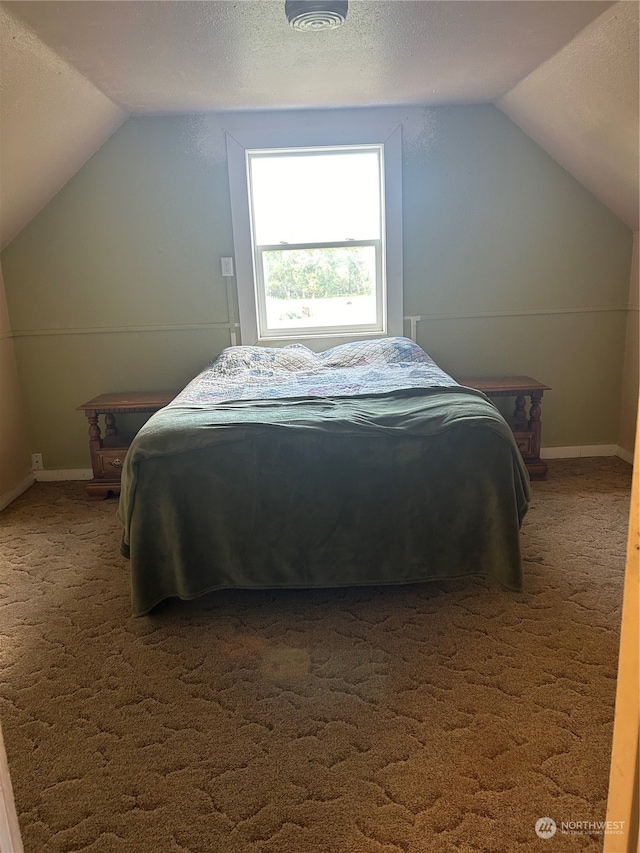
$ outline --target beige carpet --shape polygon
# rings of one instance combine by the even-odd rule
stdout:
[[[0,515],[0,711],[26,850],[163,853],[409,853],[461,851],[515,853],[602,850],[600,833],[562,834],[561,822],[605,819],[631,468],[617,458],[552,462],[548,482],[534,484],[534,500],[522,532],[527,591],[517,595],[474,579],[406,587],[304,592],[226,592],[193,602],[162,604],[151,617],[130,618],[127,564],[119,555],[115,502],[87,503],[81,484],[37,484]],[[533,829],[538,818],[549,816],[559,825],[555,837],[541,840]]]

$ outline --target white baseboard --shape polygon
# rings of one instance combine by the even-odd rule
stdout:
[[[618,451],[617,455],[622,459],[629,464],[633,466],[634,462],[634,454],[633,452],[619,446],[618,447]]]
[[[34,481],[41,482],[76,481],[87,481],[93,478],[93,469],[87,469],[46,469],[34,471],[21,485],[11,492],[0,497],[0,511],[29,487]],[[628,463],[633,465],[633,454],[617,445],[605,445],[576,446],[562,447],[549,447],[541,449],[541,459],[554,459],[588,457],[618,456]]]
[[[93,478],[93,473],[92,469],[44,469],[34,471],[33,474],[37,482],[77,481],[89,480]]]
[[[605,445],[572,446],[564,447],[543,447],[540,454],[542,459],[559,459],[589,457],[605,457],[618,456],[633,466],[633,454],[618,445],[612,444]]]
[[[563,447],[543,447],[541,450],[541,458],[548,459],[591,457],[617,456],[618,446],[614,444],[606,445],[573,446]]]
[[[35,478],[32,472],[16,487],[0,496],[0,511],[4,510],[6,507],[22,494],[35,482]]]

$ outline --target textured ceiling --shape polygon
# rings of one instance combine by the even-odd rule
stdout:
[[[366,106],[397,104],[433,105],[498,102],[501,108],[636,230],[638,217],[629,216],[630,201],[616,202],[637,181],[637,168],[628,165],[632,157],[617,154],[637,146],[637,28],[628,15],[619,16],[621,27],[611,26],[611,13],[625,6],[637,7],[635,0],[619,3],[572,0],[487,0],[351,0],[346,24],[336,32],[296,33],[285,23],[284,0],[221,0],[197,2],[88,2],[0,2],[2,91],[0,245],[5,245],[104,141],[128,114],[188,113],[198,111]],[[600,161],[621,162],[622,181],[609,183],[609,194],[598,191],[608,182],[600,176],[589,182]],[[576,138],[593,137],[589,158],[572,158]],[[548,101],[548,120],[565,140],[562,151],[551,132],[539,132]],[[594,136],[566,114],[610,130]],[[593,39],[580,46],[581,33],[593,31]],[[622,37],[632,46],[621,50],[617,41]]]
[[[637,232],[639,228],[638,162],[639,158],[638,142],[639,112],[638,84],[639,56],[638,31],[639,7],[635,2],[617,3],[586,28],[568,45],[534,71],[497,102],[498,106],[550,154]]]
[[[29,24],[36,34],[111,98],[136,114],[220,110],[335,107],[389,104],[428,104],[488,102],[505,92],[558,50],[611,4],[604,2],[502,2],[478,0],[451,2],[428,2],[424,0],[351,0],[346,25],[334,32],[297,33],[286,23],[283,0],[221,0],[206,2],[11,2],[6,4]]]
[[[126,118],[128,114],[98,90],[76,70],[45,45],[4,7],[0,5],[0,111],[1,125],[0,148],[0,247],[4,247],[68,180]]]

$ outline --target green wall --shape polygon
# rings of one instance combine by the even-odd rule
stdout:
[[[429,317],[418,324],[418,342],[452,374],[527,373],[552,386],[543,403],[543,444],[553,446],[617,443],[632,240],[632,232],[493,106],[371,110],[403,124],[403,191],[405,314]],[[45,469],[89,467],[86,422],[76,407],[90,397],[110,391],[180,388],[230,341],[230,326],[238,314],[220,272],[220,256],[234,254],[223,131],[238,121],[237,115],[130,118],[2,253],[2,265],[32,451],[43,452]],[[264,122],[283,118],[264,113]]]

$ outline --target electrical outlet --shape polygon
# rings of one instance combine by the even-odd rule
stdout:
[[[43,469],[43,458],[41,453],[33,453],[31,456],[32,470],[39,470]]]
[[[221,268],[223,277],[232,276],[234,275],[233,264],[233,257],[221,257]]]

